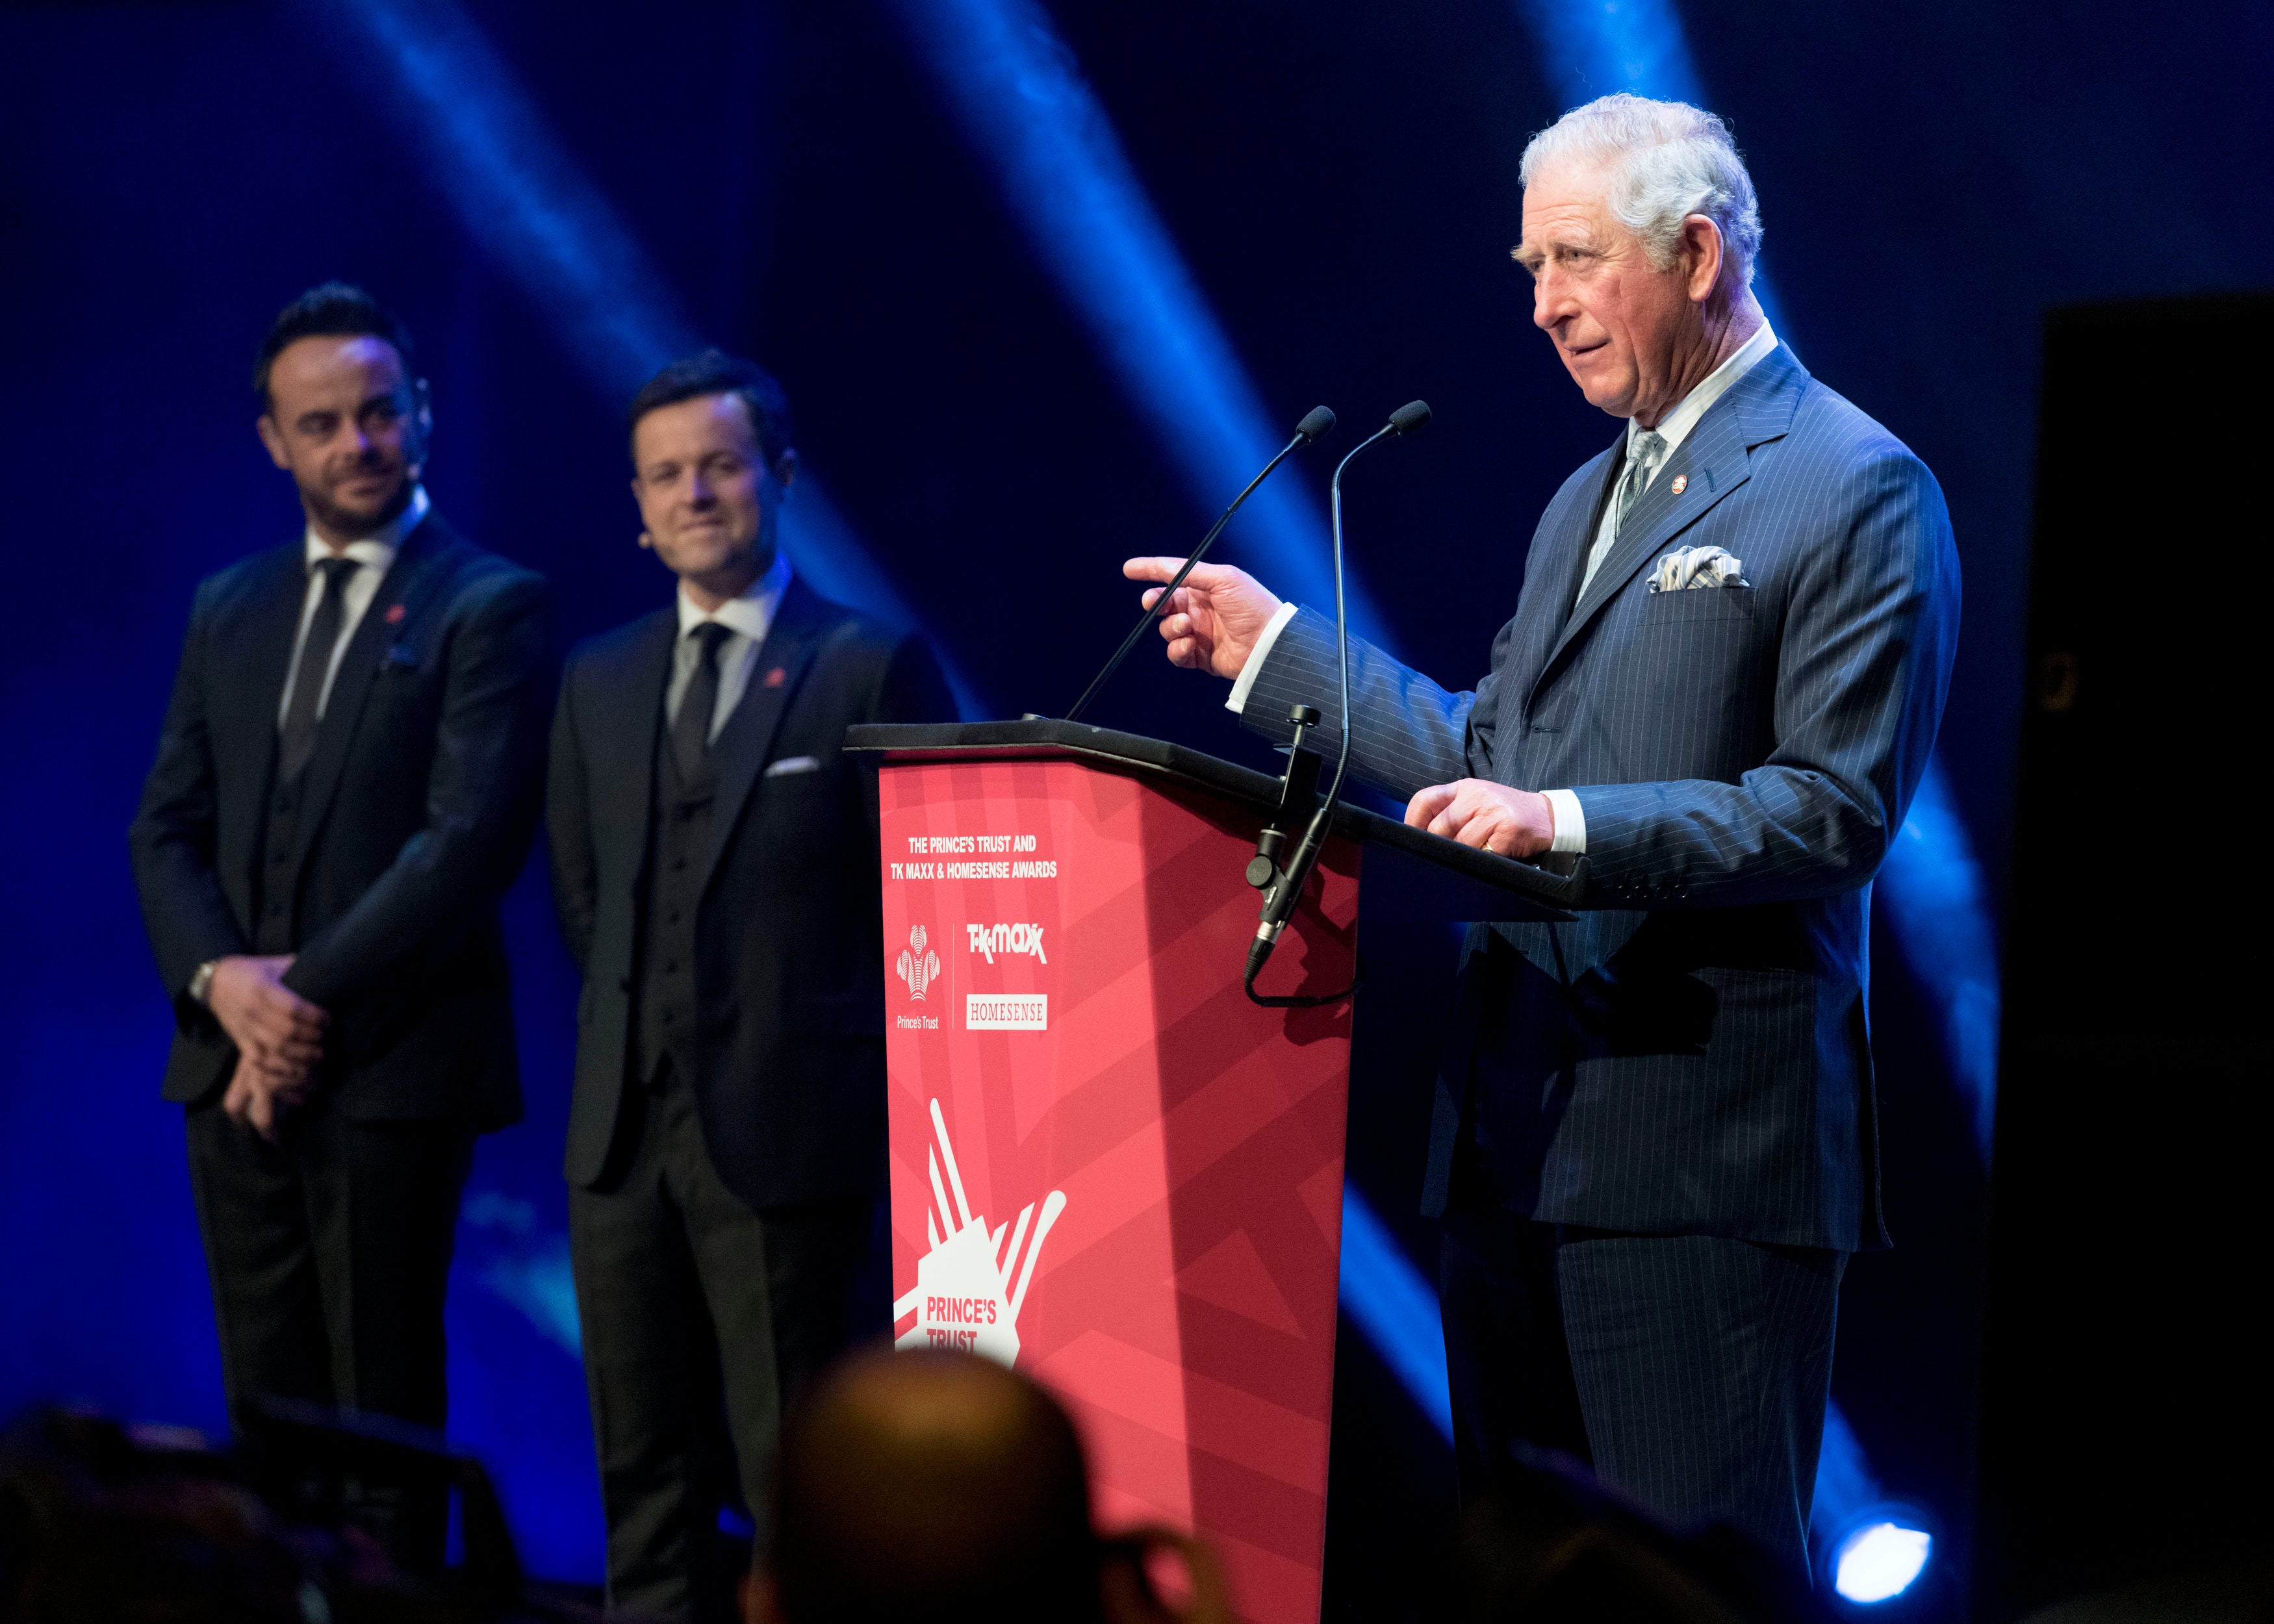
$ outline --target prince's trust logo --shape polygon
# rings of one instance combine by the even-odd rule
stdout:
[[[909,947],[900,954],[896,966],[897,973],[907,985],[911,999],[923,1002],[928,986],[938,976],[942,966],[937,953],[927,951],[928,934],[923,925],[917,924],[910,929]]]
[[[894,1323],[914,1313],[915,1327],[896,1340],[901,1349],[945,1348],[976,1352],[1007,1366],[1014,1365],[1020,1346],[1015,1327],[1044,1240],[1067,1204],[1062,1191],[1049,1192],[1029,1237],[1035,1207],[1031,1202],[1020,1212],[1015,1224],[993,1228],[970,1209],[937,1098],[929,1106],[937,1141],[926,1156],[933,1204],[926,1212],[928,1251],[918,1262],[916,1288],[894,1303]]]

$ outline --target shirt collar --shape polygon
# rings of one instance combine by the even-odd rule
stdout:
[[[423,520],[432,505],[421,485],[414,485],[410,502],[397,517],[368,536],[348,544],[343,555],[359,564],[373,568],[382,572],[390,567],[406,536]],[[305,535],[305,562],[310,574],[324,560],[337,556],[310,524]]]
[[[1666,442],[1667,455],[1671,455],[1713,403],[1776,347],[1778,341],[1766,320],[1735,351],[1661,418],[1655,431]],[[1644,431],[1633,418],[1628,420],[1628,443],[1630,454],[1635,440]]]
[[[763,644],[792,575],[787,554],[778,548],[772,566],[742,594],[708,613],[692,602],[682,582],[676,598],[679,635],[683,637],[697,626],[714,620],[756,643]]]

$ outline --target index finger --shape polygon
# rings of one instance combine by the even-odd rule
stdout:
[[[1126,578],[1166,583],[1184,569],[1187,560],[1183,557],[1158,556],[1128,559],[1122,569]],[[1233,567],[1201,562],[1193,565],[1184,584],[1204,591],[1238,578],[1239,573]]]
[[[1404,821],[1411,826],[1426,828],[1444,808],[1449,804],[1457,793],[1457,786],[1442,785],[1427,787],[1416,793],[1410,801]]]
[[[1153,556],[1132,558],[1125,561],[1122,572],[1126,579],[1164,583],[1174,577],[1186,560],[1180,557]]]

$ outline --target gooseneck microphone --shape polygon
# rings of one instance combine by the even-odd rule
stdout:
[[[1247,499],[1292,452],[1325,436],[1336,426],[1336,414],[1323,404],[1312,410],[1299,422],[1293,437],[1231,502],[1200,541],[1174,577],[1165,585],[1123,643],[1062,718],[1075,721],[1136,645],[1144,633],[1163,613],[1176,591]]]
[[[1269,1007],[1314,1007],[1339,1001],[1355,990],[1355,985],[1335,994],[1270,996],[1256,993],[1254,984],[1291,915],[1320,857],[1347,770],[1351,744],[1347,610],[1345,604],[1341,482],[1344,471],[1359,455],[1385,437],[1411,435],[1427,425],[1433,413],[1426,402],[1416,399],[1396,410],[1382,427],[1347,454],[1337,468],[1329,488],[1339,686],[1339,750],[1333,778],[1279,877],[1265,890],[1258,929],[1248,951],[1243,987],[1251,1001]]]

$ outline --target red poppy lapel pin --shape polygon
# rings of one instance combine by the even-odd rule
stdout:
[[[777,665],[768,671],[764,679],[764,686],[768,688],[778,688],[782,687],[786,681],[786,668]]]
[[[401,625],[405,616],[405,606],[399,602],[389,606],[384,616],[384,622],[390,626]]]

